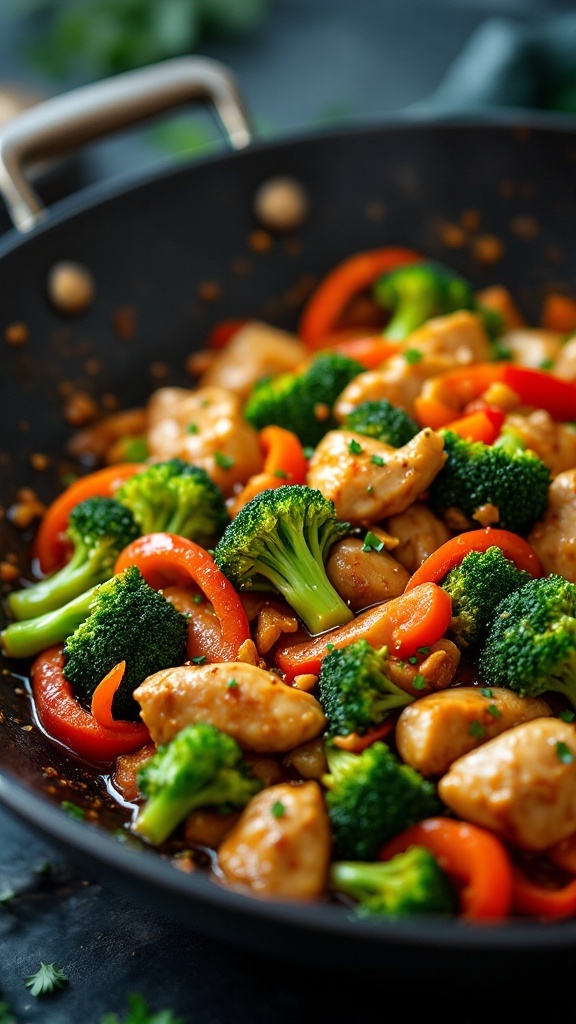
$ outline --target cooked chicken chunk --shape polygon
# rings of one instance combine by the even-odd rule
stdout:
[[[563,335],[558,332],[542,329],[523,327],[511,330],[504,334],[500,340],[503,348],[509,351],[514,362],[521,365],[538,369],[544,364],[554,360],[559,356],[562,344]]]
[[[555,421],[549,413],[542,408],[526,414],[511,412],[507,415],[505,424],[518,434],[527,447],[533,450],[549,468],[554,476],[566,470],[576,467],[576,431],[565,424]],[[576,407],[574,413],[576,418]]]
[[[576,336],[571,338],[563,345],[557,358],[554,364],[553,371],[554,374],[568,380],[576,381]]]
[[[335,504],[339,518],[355,524],[377,522],[383,518],[401,513],[426,490],[446,461],[443,438],[427,427],[401,448],[395,449],[372,438],[342,429],[330,431],[322,438],[310,459],[307,480],[309,486],[317,488]]]
[[[157,745],[164,744],[189,723],[208,722],[234,737],[244,749],[260,753],[285,752],[318,736],[325,728],[326,720],[319,702],[310,694],[287,685],[276,674],[248,663],[235,662],[199,665],[186,665],[162,670],[148,677],[133,693],[141,708],[141,717]]]
[[[224,349],[217,353],[206,371],[200,376],[199,383],[200,387],[218,387],[233,391],[245,399],[254,385],[260,378],[294,370],[310,356],[310,350],[295,336],[280,329],[259,321],[250,321],[235,332]]]
[[[363,539],[349,536],[335,543],[330,550],[326,566],[328,578],[338,593],[355,612],[362,609],[397,596],[402,593],[409,579],[409,573],[396,559],[384,549],[380,551],[372,549],[365,550]]]
[[[218,849],[218,867],[227,884],[250,888],[253,895],[292,900],[312,900],[322,895],[326,886],[331,850],[331,832],[321,788],[315,780],[294,784],[282,783],[263,790],[250,800],[237,823],[228,834]]]
[[[250,476],[259,472],[263,464],[263,454],[259,443],[257,431],[246,422],[242,414],[241,397],[222,388],[213,387],[190,390],[174,387],[159,388],[152,394],[148,406],[148,447],[153,460],[163,460],[179,457],[203,468],[227,496],[231,495],[236,484],[246,482]]]
[[[427,505],[420,502],[415,502],[402,512],[387,519],[385,525],[390,534],[399,540],[399,545],[394,550],[394,555],[410,574],[414,573],[426,558],[436,550],[451,537],[451,533],[443,521],[436,516]]]
[[[509,689],[493,687],[488,691],[475,687],[461,687],[445,689],[421,698],[402,710],[396,725],[395,738],[399,754],[403,760],[426,776],[442,776],[456,759],[521,722],[550,715],[550,709],[544,700],[521,697]]]
[[[361,402],[383,398],[405,409],[410,415],[414,415],[414,399],[419,394],[424,381],[458,366],[489,359],[489,341],[477,314],[463,310],[442,317],[433,318],[408,336],[402,343],[402,352],[388,359],[380,369],[359,374],[343,391],[334,407],[334,413],[339,422],[343,422],[346,415]],[[417,361],[408,360],[404,353],[409,351],[419,353]]]
[[[479,826],[488,828],[513,845],[527,851],[543,850],[576,831],[576,727],[557,718],[543,717],[517,725],[456,760],[438,783],[439,796],[457,816]],[[571,757],[560,754],[565,747]]]
[[[430,645],[427,654],[420,663],[412,664],[408,661],[393,656],[389,658],[387,665],[387,672],[391,681],[412,696],[420,698],[429,693],[436,691],[443,690],[452,683],[461,660],[461,654],[459,649],[452,641],[443,638]],[[413,686],[416,678],[419,685]]]
[[[545,574],[557,573],[576,584],[576,468],[558,474],[550,485],[548,505],[543,517],[533,528],[528,537],[529,542],[533,547],[541,561]]]

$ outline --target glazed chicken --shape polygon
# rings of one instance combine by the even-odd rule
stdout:
[[[529,542],[536,552],[546,573],[557,573],[576,584],[576,468],[558,474],[550,485],[548,506],[543,517],[533,528],[528,537]]]
[[[543,850],[576,831],[576,727],[557,718],[542,717],[517,725],[456,760],[438,782],[438,791],[441,798],[456,815],[472,823],[489,829],[514,846],[527,851]],[[572,756],[562,757],[559,752],[563,744]]]
[[[208,368],[201,376],[198,383],[201,388],[214,387],[226,389],[246,398],[257,381],[262,378],[284,372],[293,371],[309,357],[310,353],[306,347],[296,336],[260,321],[249,321],[235,332],[225,347],[214,356]]]
[[[320,704],[311,694],[285,684],[276,674],[244,662],[233,662],[224,664],[186,665],[162,670],[148,677],[133,693],[141,708],[141,715],[156,745],[165,744],[186,725],[201,721],[210,723],[234,737],[242,748],[255,752],[280,752],[287,751],[314,738],[324,730],[326,721]]]

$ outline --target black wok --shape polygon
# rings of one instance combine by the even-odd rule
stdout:
[[[73,430],[63,416],[64,382],[74,382],[108,409],[112,395],[123,409],[141,405],[157,383],[190,386],[184,362],[216,321],[228,317],[256,317],[295,329],[304,294],[333,264],[354,251],[390,243],[408,246],[450,264],[479,287],[498,282],[508,284],[527,316],[537,319],[547,290],[576,290],[576,133],[569,124],[515,114],[487,123],[396,121],[266,144],[250,141],[249,125],[232,79],[217,64],[184,59],[105,84],[103,92],[87,91],[62,110],[56,101],[0,138],[2,190],[18,226],[0,242],[0,336],[15,322],[27,324],[28,342],[18,346],[2,341],[0,425],[1,552],[23,552],[32,531],[14,528],[8,515],[20,488],[31,487],[45,503],[59,493],[66,471],[79,468],[62,455]],[[570,966],[576,951],[576,921],[544,925],[533,921],[478,927],[441,919],[371,923],[354,920],[344,908],[326,905],[301,906],[262,902],[220,889],[201,874],[186,875],[156,855],[120,841],[114,831],[123,817],[100,783],[45,738],[32,719],[25,690],[10,664],[5,664],[0,696],[0,801],[11,812],[62,847],[88,870],[192,927],[249,950],[310,962],[423,979],[449,967],[463,981],[504,975],[511,981],[522,981],[535,966]],[[27,161],[198,96],[215,102],[233,145],[240,149],[82,193],[43,211],[20,175]],[[310,196],[310,215],[301,229],[288,236],[274,236],[268,252],[254,251],[252,200],[260,183],[277,174],[298,178]],[[59,260],[77,260],[94,273],[95,301],[83,315],[67,319],[52,308],[45,293],[48,270]],[[473,244],[447,249],[443,226],[460,222],[476,210],[477,234],[495,235],[502,242],[502,257],[495,265],[479,262]],[[89,808],[102,800],[98,819],[74,820],[59,807],[64,798]],[[113,325],[116,312],[129,307],[136,325],[131,339],[120,338]],[[207,281],[219,284],[212,302],[202,298],[202,285]],[[38,452],[48,457],[47,466],[39,469]]]

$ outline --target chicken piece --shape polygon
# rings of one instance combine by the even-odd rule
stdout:
[[[222,388],[213,387],[191,390],[175,387],[166,387],[155,390],[148,403],[148,425],[147,442],[151,457],[155,461],[179,457],[203,468],[227,497],[231,496],[236,484],[243,484],[253,475],[261,471],[264,457],[259,442],[257,431],[245,421],[242,412],[242,400],[239,396]]]
[[[235,332],[224,349],[218,352],[199,380],[200,387],[217,387],[226,389],[236,393],[244,399],[248,396],[254,384],[261,378],[284,372],[293,371],[310,356],[310,350],[294,335],[259,321],[250,321]]]
[[[565,424],[555,421],[549,413],[541,408],[528,413],[510,412],[506,418],[505,425],[518,434],[527,447],[533,450],[550,469],[553,476],[576,466],[576,431]],[[576,418],[576,407],[574,413]]]
[[[387,674],[393,683],[414,697],[421,698],[425,695],[437,691],[443,690],[452,683],[461,660],[461,653],[458,647],[452,641],[442,638],[430,646],[426,655],[421,662],[413,664],[391,655],[387,663]],[[416,678],[418,685],[413,686]]]
[[[402,341],[402,351],[397,355],[390,357],[380,369],[361,373],[348,384],[339,397],[333,409],[336,418],[340,423],[360,402],[384,398],[414,416],[414,399],[418,396],[425,381],[458,366],[490,359],[490,348],[488,338],[477,314],[465,310],[461,310],[447,316],[432,318]],[[404,356],[407,351],[420,353],[416,362]]]
[[[541,699],[522,697],[508,689],[493,687],[488,691],[472,685],[445,689],[421,698],[403,709],[397,721],[395,735],[396,745],[402,760],[426,776],[437,777],[445,774],[456,759],[520,723],[552,714],[548,705]]]
[[[300,783],[284,783],[266,788],[251,799],[237,823],[228,834],[218,849],[218,867],[226,884],[249,888],[254,896],[294,900],[315,900],[325,892],[332,847],[331,831],[320,785],[314,779]]]
[[[399,540],[399,544],[394,550],[395,556],[409,574],[413,574],[428,557],[451,537],[451,532],[442,520],[437,517],[427,505],[421,502],[415,502],[402,512],[387,519],[385,525],[388,531]]]
[[[400,595],[408,582],[409,574],[401,564],[384,549],[380,551],[372,549],[364,550],[364,542],[359,538],[350,536],[336,542],[331,548],[326,564],[326,571],[329,579],[336,591],[353,610],[357,611]]]
[[[308,485],[318,489],[335,504],[338,517],[353,524],[371,523],[402,512],[426,490],[446,461],[442,436],[429,428],[425,428],[403,447],[395,449],[375,439],[342,429],[330,431],[322,438],[310,459],[307,480]]]
[[[520,849],[531,851],[543,850],[576,831],[576,726],[554,717],[541,717],[515,726],[453,762],[448,772],[438,782],[438,793],[448,808],[459,817],[473,824],[490,829],[500,837]],[[562,757],[559,752],[565,747],[572,756]]]
[[[320,703],[310,693],[288,686],[276,674],[251,664],[236,661],[231,663],[215,663],[196,666],[190,664],[162,670],[146,678],[133,693],[141,708],[141,716],[157,746],[166,743],[185,726],[199,722],[207,722],[229,734],[246,750],[261,753],[285,752],[318,736],[327,725]]]
[[[499,340],[503,348],[509,351],[514,362],[520,365],[537,369],[548,363],[556,360],[560,353],[563,336],[559,332],[537,328],[524,327],[511,330],[504,334]]]
[[[576,584],[576,468],[561,473],[556,476],[549,487],[549,496],[547,508],[541,520],[535,524],[527,538],[539,557],[546,575],[556,573],[563,576],[571,582]]]
[[[283,763],[287,768],[293,768],[303,778],[321,781],[323,776],[328,772],[328,765],[325,752],[325,746],[323,736],[317,738],[296,748],[284,756]]]
[[[576,336],[566,341],[562,347],[553,367],[553,373],[558,376],[571,381],[576,381]]]
[[[409,362],[402,353],[389,357],[380,369],[366,371],[357,375],[343,390],[333,406],[333,414],[338,422],[343,423],[347,415],[363,402],[373,400],[386,399],[394,405],[404,409],[411,417],[415,415],[414,400],[420,393],[423,384],[426,380],[446,372],[454,368],[455,362],[452,357],[441,355],[425,355],[416,362]]]

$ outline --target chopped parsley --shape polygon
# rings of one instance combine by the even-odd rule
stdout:
[[[404,353],[404,359],[409,365],[413,365],[419,362],[423,358],[423,354],[421,350],[414,348],[408,348]]]
[[[276,477],[283,479],[289,479],[290,474],[286,472],[280,468],[276,468],[278,469],[275,469],[273,475]]]
[[[227,470],[233,467],[235,463],[234,458],[222,452],[214,452],[214,458],[216,465],[220,468]]]
[[[196,665],[201,665],[205,663],[206,661],[206,655],[199,655],[191,658],[191,662]]]
[[[239,685],[236,679],[232,678],[231,678],[227,681],[226,685],[228,689],[234,689],[238,688]]]
[[[351,454],[358,455],[362,453],[363,449],[360,443],[353,438],[348,445],[348,449]]]
[[[412,681],[412,685],[414,689],[419,690],[424,689],[426,685],[426,681],[425,677],[421,674],[416,674]]]
[[[477,721],[473,721],[470,726],[469,731],[470,735],[475,738],[479,739],[485,736],[485,728],[481,723]]]
[[[274,818],[278,819],[282,817],[285,813],[286,809],[284,804],[280,800],[276,800],[271,807],[271,812]]]
[[[490,704],[487,709],[489,714],[493,717],[497,718],[501,717],[501,713],[498,707],[494,704]]]
[[[37,972],[27,978],[25,983],[32,996],[37,997],[49,994],[64,987],[68,983],[68,978],[64,971],[56,967],[54,963],[48,964],[40,962],[40,966]]]
[[[380,455],[375,453],[371,457],[371,463],[378,466],[383,466],[386,464],[386,460]]]
[[[569,709],[565,709],[557,716],[562,720],[569,723],[573,722],[576,716],[576,714],[573,710]]]
[[[198,434],[199,430],[198,426],[195,422],[190,422],[187,426],[187,433],[192,434]]]
[[[380,552],[384,547],[384,542],[369,530],[364,537],[361,549],[363,551],[373,551]]]
[[[430,652],[430,646],[422,646],[417,648],[417,654],[420,655],[427,656]]]
[[[556,745],[556,754],[560,762],[566,765],[572,764],[574,760],[574,752],[562,741],[558,741]]]

